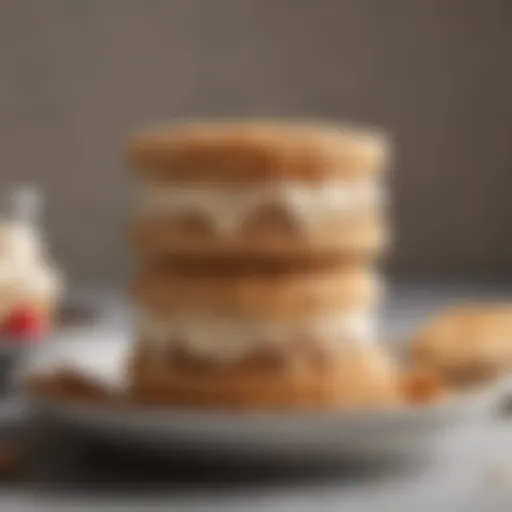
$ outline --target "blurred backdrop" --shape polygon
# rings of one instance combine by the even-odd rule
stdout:
[[[142,123],[193,116],[277,115],[347,119],[381,125],[393,133],[397,148],[392,185],[397,242],[390,264],[394,273],[412,275],[487,275],[512,270],[512,2],[505,0],[2,0],[0,7],[0,185],[23,181],[38,181],[48,194],[46,223],[55,254],[76,283],[120,283],[129,257],[124,242],[126,216],[129,211],[130,176],[122,159],[125,136]]]

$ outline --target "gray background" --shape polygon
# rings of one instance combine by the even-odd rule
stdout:
[[[119,282],[126,268],[127,252],[124,243],[125,218],[129,208],[129,176],[123,162],[124,137],[141,123],[195,115],[288,115],[351,119],[381,124],[394,134],[398,150],[393,183],[397,245],[391,264],[396,272],[412,274],[489,274],[508,270],[512,265],[512,237],[508,234],[512,208],[510,193],[512,183],[510,137],[512,114],[512,1],[501,0],[1,0],[0,11],[0,185],[26,180],[41,183],[48,193],[47,223],[55,253],[76,283]]]

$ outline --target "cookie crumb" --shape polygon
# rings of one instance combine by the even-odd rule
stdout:
[[[441,399],[446,395],[447,391],[445,387],[437,375],[431,372],[423,370],[415,370],[405,375],[402,388],[407,400],[416,403],[430,402]]]

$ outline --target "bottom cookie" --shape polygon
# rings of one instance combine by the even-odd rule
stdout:
[[[139,349],[132,360],[132,395],[135,402],[153,405],[234,409],[322,409],[389,406],[401,402],[400,380],[398,372],[389,359],[378,348],[368,346],[350,349],[338,360],[317,360],[313,358],[285,362],[263,355],[256,355],[236,363],[214,365],[210,362],[203,362],[178,354],[168,361],[153,361]]]

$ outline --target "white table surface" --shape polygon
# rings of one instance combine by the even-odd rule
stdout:
[[[173,463],[163,463],[106,447],[56,425],[36,424],[33,453],[35,461],[28,486],[20,490],[7,486],[0,493],[0,510],[166,510],[170,511],[187,510],[335,511],[455,511],[512,511],[512,421],[492,419],[459,432],[436,460],[405,468],[338,468],[325,471],[309,468],[298,471],[272,470],[268,468],[227,467],[211,461],[192,462],[178,455]],[[403,339],[411,329],[429,314],[451,303],[468,298],[512,298],[512,282],[497,282],[484,284],[457,283],[443,284],[422,283],[395,285],[383,311],[383,322],[386,339],[395,342]],[[96,343],[106,343],[111,336],[126,336],[129,332],[129,314],[119,297],[112,293],[84,292],[78,295],[103,310],[99,323],[104,336],[96,337]],[[497,471],[504,472],[504,482],[493,481],[492,474]]]

